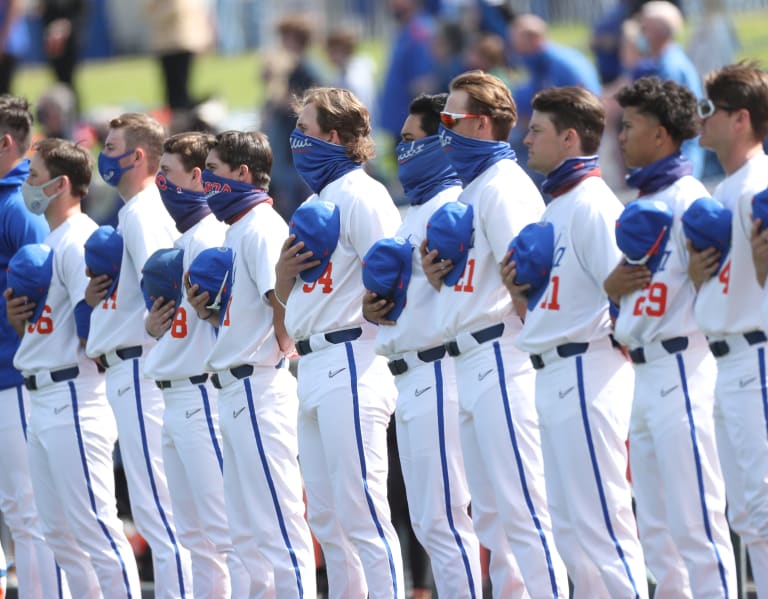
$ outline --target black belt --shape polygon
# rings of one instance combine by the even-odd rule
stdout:
[[[205,374],[189,377],[189,382],[194,385],[198,385],[206,382],[208,378],[208,374],[206,372]],[[172,387],[172,380],[159,380],[155,381],[158,388],[162,390]]]
[[[710,349],[713,355],[718,358],[726,355],[730,352],[730,348],[727,342],[723,340],[719,341],[716,341],[709,344]],[[743,334],[743,336],[750,346],[763,342],[767,340],[766,334],[761,330],[755,330]]]
[[[555,348],[559,357],[566,358],[582,354],[586,352],[589,346],[589,342],[573,342],[571,343],[561,344]],[[543,359],[541,354],[531,354],[530,359],[534,369],[538,370],[544,368],[546,364]]]
[[[664,340],[660,342],[661,346],[670,354],[677,353],[686,349],[689,342],[688,337],[682,336]],[[630,359],[635,364],[643,364],[647,362],[645,352],[643,347],[639,347],[629,351]]]
[[[362,327],[356,327],[348,329],[326,333],[323,336],[328,343],[333,344],[338,344],[357,339],[362,335]],[[300,357],[315,351],[311,347],[309,339],[304,339],[296,342],[296,350]]]
[[[77,366],[72,367],[50,372],[50,379],[54,382],[62,382],[76,378],[79,374],[79,367]],[[23,378],[23,382],[27,390],[38,390],[36,375],[31,375]]]
[[[254,366],[249,364],[245,364],[240,366],[229,369],[229,372],[237,379],[242,379],[252,375],[254,370]],[[211,377],[212,384],[217,390],[222,388],[219,378],[218,374],[213,374]]]
[[[431,348],[416,352],[418,359],[425,363],[430,363],[441,359],[445,356],[446,350],[445,344]],[[388,366],[391,373],[396,376],[407,372],[409,367],[407,361],[403,358],[394,360],[388,362]]]
[[[478,344],[481,344],[499,337],[504,333],[504,323],[499,323],[471,333],[469,334],[475,339]],[[448,354],[453,357],[459,356],[461,352],[456,339],[445,344],[445,347]]]
[[[143,351],[141,345],[117,349],[114,353],[122,360],[127,360],[141,357]],[[104,368],[108,368],[114,364],[108,364],[106,354],[99,355],[98,361]]]

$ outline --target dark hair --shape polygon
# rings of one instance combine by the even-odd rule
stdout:
[[[297,13],[284,16],[277,24],[277,30],[280,35],[294,35],[302,48],[306,48],[312,40],[313,27],[308,16]]]
[[[208,153],[214,146],[216,142],[216,138],[210,134],[198,132],[184,132],[172,136],[165,140],[163,147],[163,152],[165,153],[178,155],[183,167],[185,171],[189,172],[196,167],[204,170]]]
[[[456,77],[451,81],[450,90],[464,90],[469,96],[467,109],[469,113],[491,116],[493,135],[496,141],[506,141],[517,120],[517,110],[515,102],[509,89],[505,83],[496,76],[480,71],[470,71]]]
[[[251,174],[253,184],[267,191],[271,180],[270,176],[272,165],[272,151],[267,136],[260,132],[225,131],[217,135],[213,146],[210,150],[215,150],[220,160],[226,164],[233,171],[243,165],[247,166]]]
[[[598,151],[605,124],[605,111],[601,100],[591,92],[582,87],[572,86],[549,88],[536,94],[532,101],[532,108],[537,111],[548,115],[558,133],[568,129],[573,129],[578,133],[582,151],[587,154],[594,154]]]
[[[750,115],[750,121],[755,139],[762,140],[768,135],[768,74],[761,68],[757,62],[743,61],[736,64],[726,66],[708,74],[705,80],[705,86],[707,95],[714,103],[727,105],[735,109],[747,109]]]
[[[666,130],[672,139],[678,144],[697,135],[698,131],[696,116],[696,108],[697,100],[692,91],[685,86],[670,80],[662,80],[657,77],[643,77],[631,84],[620,89],[615,97],[622,108],[633,107],[643,114],[655,117]]]
[[[429,136],[437,134],[440,123],[440,112],[444,109],[448,96],[447,92],[438,94],[421,94],[412,101],[409,106],[409,115],[420,116],[420,125],[422,130]]]
[[[163,150],[163,142],[166,137],[166,130],[155,118],[143,113],[126,113],[111,120],[109,124],[111,129],[123,129],[126,149],[142,148],[146,153],[149,173],[155,173],[158,169],[160,160]]]
[[[35,143],[34,148],[42,160],[52,179],[64,175],[68,177],[70,182],[72,195],[82,197],[86,196],[91,179],[92,170],[91,157],[87,150],[73,142],[57,138],[48,138]]]
[[[8,94],[0,96],[0,134],[5,135],[6,133],[11,136],[18,147],[21,154],[26,153],[30,146],[33,122],[33,116],[30,110],[30,104],[26,99]]]

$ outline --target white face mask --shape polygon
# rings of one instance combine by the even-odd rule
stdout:
[[[59,180],[63,176],[59,176],[38,186],[34,186],[26,182],[22,185],[21,192],[27,209],[34,214],[39,215],[44,214],[51,201],[60,195],[61,190],[48,197],[44,192],[44,188]]]

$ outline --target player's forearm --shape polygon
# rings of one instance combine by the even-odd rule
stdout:
[[[274,303],[278,303],[283,311],[288,301],[291,292],[295,284],[296,277],[290,277],[278,275],[272,295],[274,298]],[[276,293],[276,297],[274,297]]]

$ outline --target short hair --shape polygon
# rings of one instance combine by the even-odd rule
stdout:
[[[277,30],[280,35],[294,35],[302,47],[308,46],[312,38],[313,27],[308,17],[303,14],[296,13],[294,14],[289,14],[280,19],[277,24]]]
[[[257,131],[244,132],[231,130],[218,134],[211,150],[215,150],[220,160],[229,166],[233,171],[243,165],[247,166],[251,174],[253,184],[267,191],[271,180],[271,173],[273,157],[271,147],[266,135]]]
[[[444,109],[448,96],[447,92],[438,94],[421,94],[412,101],[409,106],[409,115],[420,116],[420,125],[422,130],[429,136],[437,134],[440,123],[440,113]]]
[[[655,117],[666,130],[672,139],[679,144],[696,136],[698,131],[696,116],[696,108],[697,100],[692,91],[685,86],[670,80],[663,80],[655,77],[643,77],[624,87],[616,95],[616,99],[622,108],[633,107],[643,114]]]
[[[72,141],[56,138],[47,138],[35,143],[34,148],[37,154],[42,160],[52,179],[64,175],[68,177],[70,182],[72,195],[83,198],[88,191],[92,173],[92,161],[89,152],[83,147]]]
[[[532,108],[537,111],[548,115],[558,133],[568,129],[573,129],[578,133],[581,144],[581,149],[584,153],[592,155],[597,153],[605,125],[605,111],[601,100],[591,92],[582,87],[574,86],[549,88],[537,93],[532,100]]]
[[[295,107],[297,111],[311,103],[315,105],[317,113],[317,123],[321,130],[326,133],[336,130],[349,158],[357,163],[363,163],[375,156],[374,144],[371,132],[370,112],[352,92],[346,89],[326,87],[314,87],[306,91],[303,96],[295,101]]]
[[[163,126],[155,119],[147,114],[139,113],[126,113],[111,120],[109,124],[111,129],[119,129],[124,131],[125,144],[127,149],[141,148],[146,152],[149,173],[156,172],[159,167],[159,163],[163,150],[163,142],[166,137],[166,132]]]
[[[208,153],[214,146],[216,142],[215,136],[211,134],[199,132],[184,132],[172,136],[165,140],[163,147],[163,152],[165,153],[178,155],[183,167],[185,171],[189,172],[196,167],[204,170]]]
[[[749,61],[743,61],[736,64],[729,65],[708,74],[705,79],[705,87],[707,95],[714,103],[723,104],[736,109],[747,109],[750,115],[750,121],[755,139],[762,140],[768,135],[768,75],[757,62]]]
[[[483,114],[489,116],[493,125],[493,136],[496,141],[506,141],[517,120],[517,106],[509,89],[503,81],[494,75],[480,71],[469,71],[454,78],[451,82],[451,91],[464,90],[469,96],[467,111],[473,114]]]
[[[658,22],[663,25],[665,34],[671,39],[678,36],[684,28],[684,21],[682,13],[679,8],[672,3],[665,0],[653,0],[644,3],[640,11],[640,17]]]
[[[0,135],[10,134],[22,154],[26,153],[30,146],[31,142],[31,136],[34,119],[30,109],[30,105],[27,99],[7,94],[0,96]]]
[[[326,48],[330,49],[337,47],[348,54],[352,54],[357,48],[359,41],[359,36],[356,28],[348,24],[341,24],[330,31],[326,38]]]

